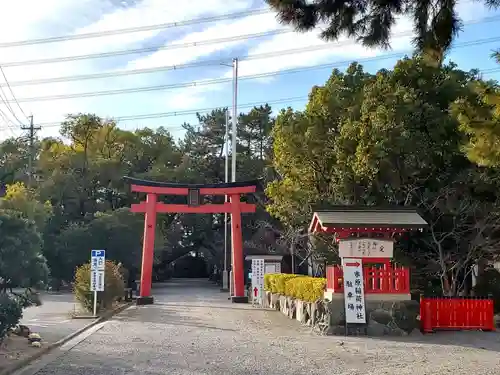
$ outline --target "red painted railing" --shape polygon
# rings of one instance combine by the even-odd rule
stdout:
[[[373,266],[363,266],[364,290],[365,294],[410,294],[410,272],[408,268],[385,264],[380,268]],[[337,293],[343,293],[343,272],[341,266],[336,265],[334,266],[327,266],[326,272],[327,282],[327,289]]]
[[[420,316],[422,331],[426,333],[430,333],[436,330],[477,330],[490,331],[494,330],[494,315],[493,300],[484,298],[452,297],[422,297],[420,304]]]

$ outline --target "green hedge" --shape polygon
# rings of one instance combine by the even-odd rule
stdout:
[[[264,274],[264,289],[270,292],[285,295],[285,285],[288,280],[299,277],[302,275],[276,273],[278,274]]]
[[[264,277],[264,289],[270,292],[288,296],[305,301],[312,302],[322,299],[326,284],[326,279],[292,274],[266,274]]]

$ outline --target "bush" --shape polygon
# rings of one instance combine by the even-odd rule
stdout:
[[[326,284],[326,278],[317,278],[300,275],[290,274],[266,274],[264,277],[264,289],[270,292],[279,294],[310,302],[314,302],[323,298],[323,294]]]
[[[124,281],[118,265],[111,261],[106,261],[105,268],[105,287],[103,292],[98,292],[97,307],[99,311],[112,307],[113,303],[124,296]],[[93,300],[94,294],[90,289],[90,273],[91,267],[89,262],[77,268],[73,287],[74,293],[77,300],[86,311],[93,311]]]
[[[278,273],[273,274],[264,274],[264,289],[269,292],[285,295],[285,285],[287,281],[293,278],[300,277],[301,275],[290,274]]]
[[[22,308],[16,299],[6,294],[1,293],[0,296],[0,343],[5,338],[12,328],[14,328],[19,322],[22,317]]]
[[[285,295],[304,301],[313,302],[323,298],[326,282],[326,278],[319,278],[304,276],[301,277],[293,278],[286,281],[285,288]]]

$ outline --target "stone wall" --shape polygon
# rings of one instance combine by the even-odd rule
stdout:
[[[358,335],[381,336],[403,336],[420,332],[419,302],[410,300],[365,300],[367,320],[366,324],[345,325],[345,312],[343,299],[321,300],[313,303],[297,300],[293,298],[266,292],[264,303],[265,307],[280,311],[291,319],[295,319],[321,333],[332,335]]]

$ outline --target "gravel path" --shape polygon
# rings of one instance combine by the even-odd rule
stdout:
[[[276,312],[262,310],[246,305],[229,304],[226,296],[207,283],[191,281],[175,281],[162,289],[155,289],[156,305],[128,309],[79,344],[39,371],[37,375],[103,375],[136,374],[146,375],[161,374],[175,375],[214,374],[230,375],[273,374],[287,375],[320,374],[324,375],[345,374],[402,375],[409,374],[424,375],[461,374],[488,375],[500,374],[500,334],[474,333],[428,336],[396,341],[363,338],[323,337],[317,336],[308,329]],[[462,346],[450,345],[455,341],[462,341]],[[484,349],[477,349],[472,347],[481,345]]]

